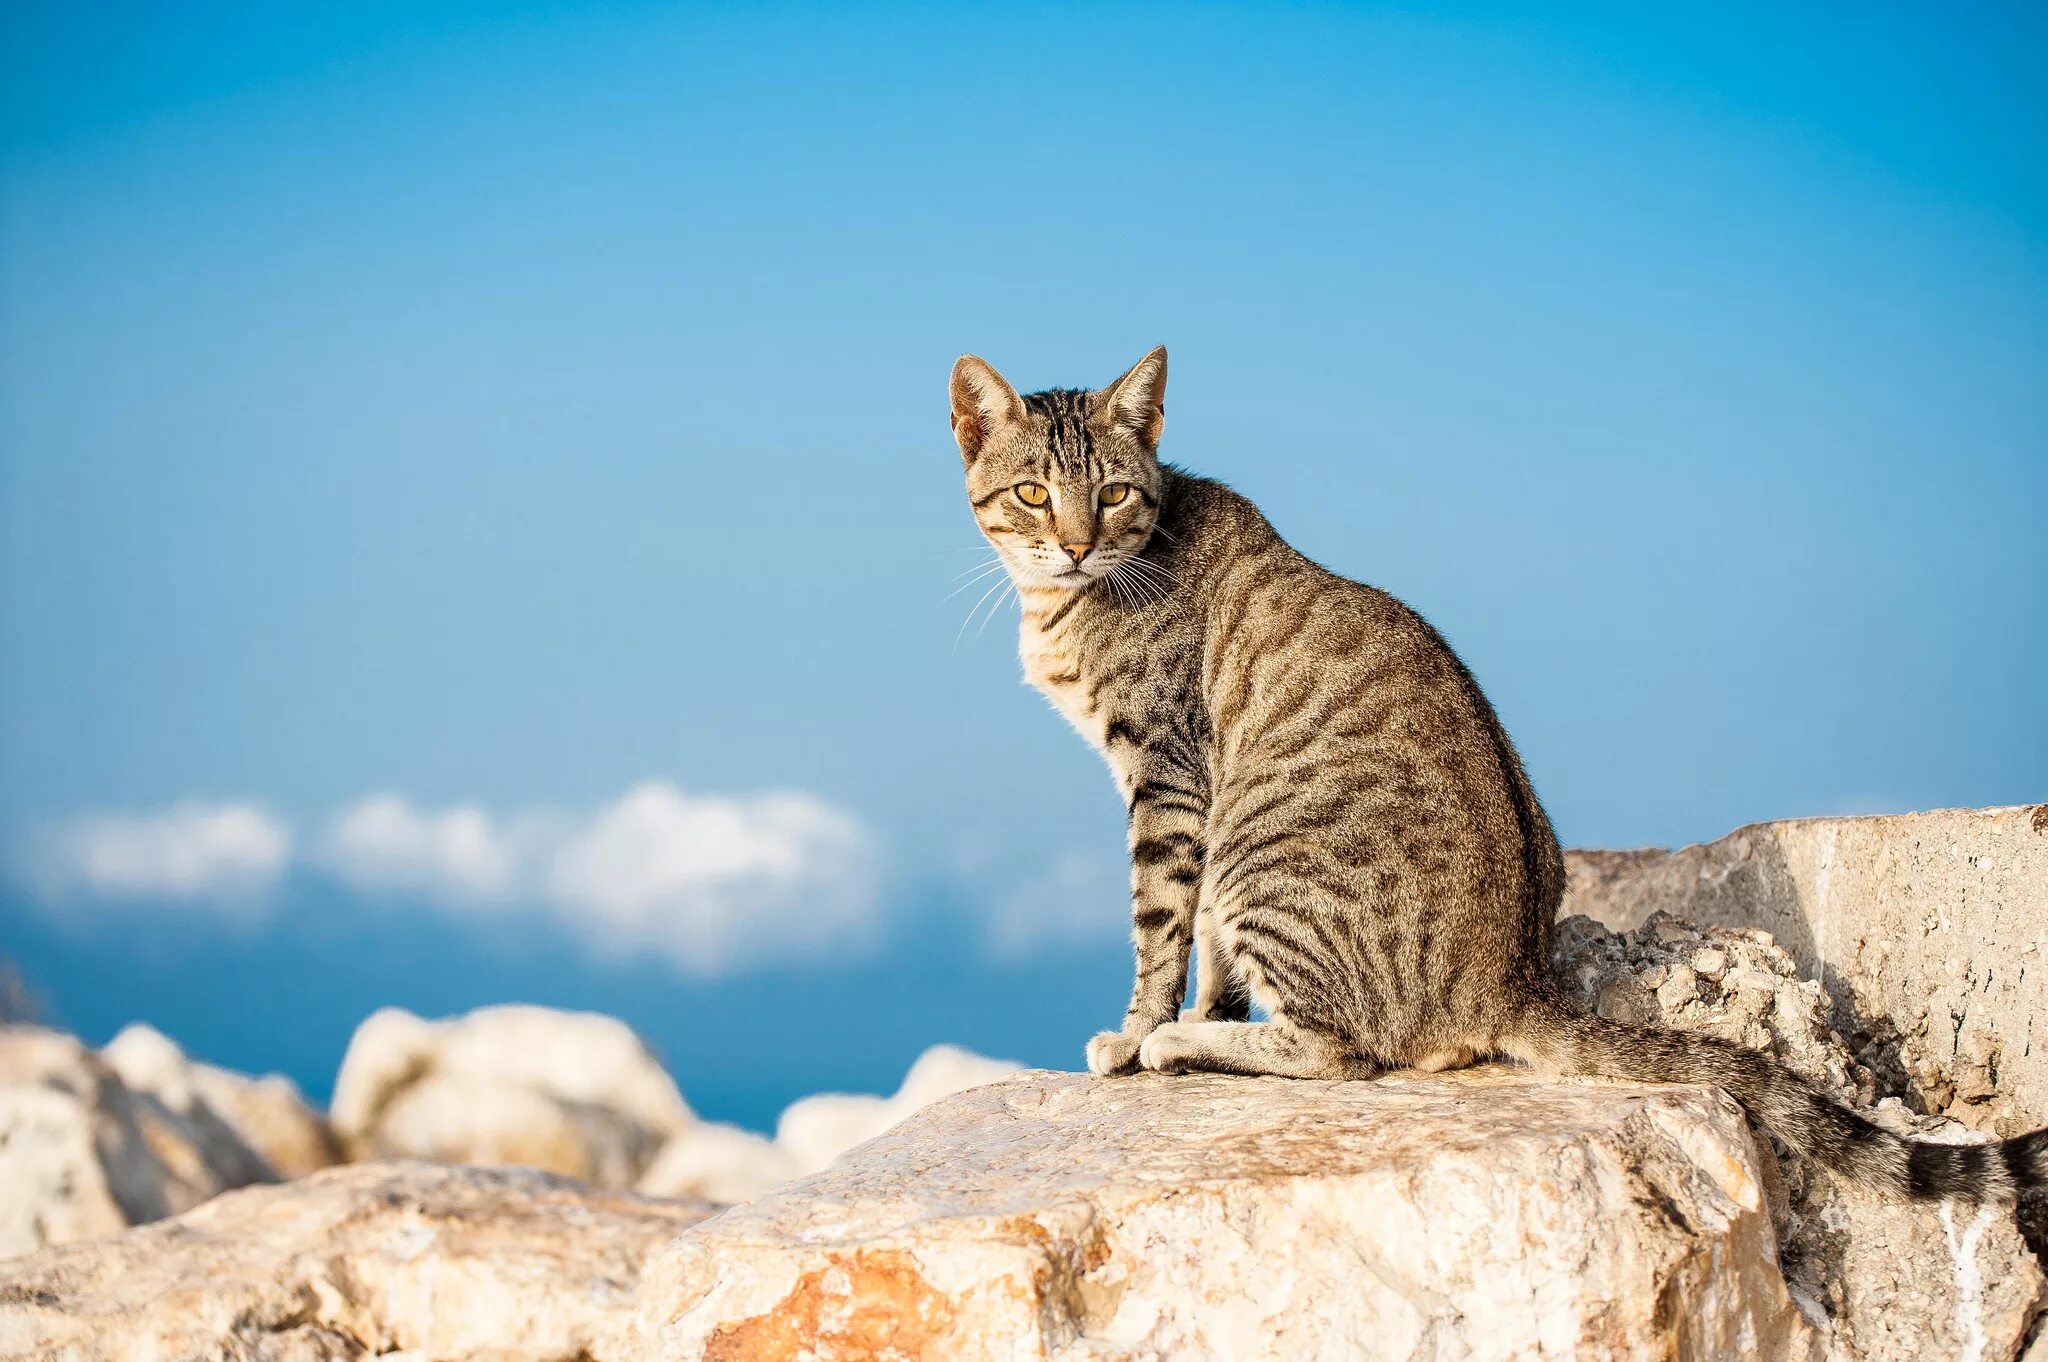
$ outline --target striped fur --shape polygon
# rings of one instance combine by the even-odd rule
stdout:
[[[1784,1141],[1855,1180],[1903,1196],[1985,1198],[2048,1182],[2048,1131],[1993,1145],[1952,1146],[1901,1140],[1831,1101],[1763,1054],[1703,1036],[1630,1027],[1578,1012],[1551,977],[1548,950],[1566,875],[1559,844],[1508,737],[1467,669],[1424,619],[1384,592],[1334,575],[1290,548],[1245,497],[1158,461],[1167,357],[1157,349],[1109,388],[1019,394],[975,357],[955,365],[951,398],[970,505],[1021,593],[1020,649],[1027,677],[1105,757],[1128,806],[1136,980],[1122,1026],[1090,1041],[1087,1063],[1099,1075],[1147,1069],[1358,1078],[1397,1068],[1435,1070],[1506,1055],[1552,1073],[1720,1084]],[[1181,1013],[1191,949],[1198,960],[1195,1007]]]

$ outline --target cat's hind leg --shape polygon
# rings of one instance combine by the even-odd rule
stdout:
[[[1270,1075],[1309,1079],[1366,1079],[1383,1072],[1380,1066],[1363,1058],[1336,1039],[1277,1018],[1266,1022],[1209,1021],[1168,1023],[1157,1028],[1142,1042],[1138,1058],[1143,1068],[1163,1073],[1204,1072],[1244,1075]]]
[[[1194,1005],[1180,1012],[1181,1022],[1224,1021],[1248,1021],[1251,1016],[1249,992],[1243,981],[1238,978],[1228,955],[1219,939],[1215,912],[1203,906],[1197,910],[1195,934],[1196,984]]]

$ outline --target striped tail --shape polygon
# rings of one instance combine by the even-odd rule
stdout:
[[[1531,1005],[1517,1034],[1501,1038],[1500,1050],[1550,1073],[1656,1082],[1706,1083],[1721,1086],[1756,1119],[1792,1148],[1856,1182],[1901,1199],[1955,1199],[1972,1202],[2009,1198],[2022,1191],[2048,1186],[2048,1128],[2001,1142],[1958,1145],[1912,1140],[1893,1134],[1838,1103],[1764,1053],[1701,1034],[1645,1028],[1588,1015],[1554,994]]]

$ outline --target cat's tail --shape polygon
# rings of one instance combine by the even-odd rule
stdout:
[[[1911,1140],[1882,1129],[1787,1070],[1770,1055],[1706,1035],[1641,1027],[1586,1014],[1553,992],[1531,1002],[1514,1034],[1499,1038],[1499,1050],[1549,1073],[1655,1082],[1711,1083],[1722,1087],[1756,1119],[1792,1148],[1858,1183],[1899,1198],[1987,1201],[2048,1185],[2048,1128],[1999,1142],[1957,1145]]]

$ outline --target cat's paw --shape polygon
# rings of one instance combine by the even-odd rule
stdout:
[[[1105,1031],[1097,1034],[1087,1045],[1086,1056],[1089,1071],[1098,1076],[1111,1076],[1135,1072],[1143,1034],[1124,1031]]]
[[[1193,1023],[1216,1020],[1209,1009],[1198,1007],[1181,1009],[1177,1020],[1182,1023]]]
[[[1147,1036],[1139,1047],[1138,1062],[1143,1069],[1163,1073],[1178,1073],[1187,1069],[1187,1063],[1198,1047],[1190,1033],[1181,1025],[1166,1025],[1155,1030]]]

